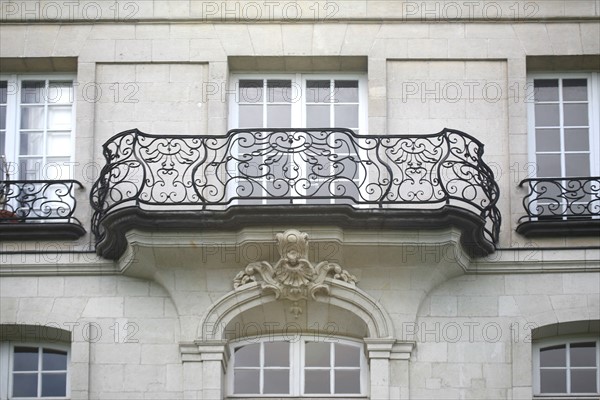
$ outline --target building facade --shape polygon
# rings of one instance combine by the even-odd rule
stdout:
[[[164,0],[51,2],[2,0],[0,34],[0,153],[3,157],[0,193],[0,399],[248,399],[271,398],[462,399],[598,398],[600,385],[600,0],[478,1],[236,1]]]

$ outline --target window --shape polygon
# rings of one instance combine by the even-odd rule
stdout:
[[[366,393],[366,361],[362,344],[347,340],[318,341],[316,337],[295,337],[293,341],[285,338],[270,338],[257,340],[250,342],[232,344],[232,359],[229,365],[229,392],[233,396],[263,396],[282,395],[305,396],[333,396],[346,397],[361,396]]]
[[[9,165],[10,178],[14,180],[36,180],[71,179],[70,163],[72,154],[74,123],[74,90],[73,77],[65,76],[12,75],[0,77],[0,155],[4,155]]]
[[[580,338],[582,339],[544,341],[534,346],[534,389],[536,395],[558,395],[565,394],[586,396],[599,394],[600,380],[599,368],[600,350],[598,338]]]
[[[527,207],[540,219],[560,218],[564,220],[589,216],[595,213],[593,202],[597,195],[597,179],[590,179],[599,175],[600,161],[600,124],[599,120],[600,100],[600,79],[598,73],[586,74],[568,74],[537,74],[530,77],[530,86],[533,90],[529,107],[529,139],[530,161],[535,167],[535,180],[529,186],[536,199]]]
[[[586,177],[598,175],[599,122],[598,117],[600,106],[598,99],[600,88],[598,73],[592,74],[543,74],[535,75],[530,78],[530,87],[533,87],[533,102],[530,103],[529,120],[531,160],[536,166],[537,177]]]
[[[35,344],[4,342],[0,344],[0,362],[2,373],[0,380],[1,386],[0,397],[14,399],[24,398],[28,399],[43,398],[64,398],[68,397],[69,378],[68,373],[69,356],[68,349],[64,346],[54,344],[39,346]]]
[[[237,164],[229,167],[230,171],[238,171],[241,176],[251,179],[234,181],[228,192],[263,197],[262,203],[277,204],[276,197],[305,197],[297,203],[334,202],[333,197],[338,197],[357,198],[361,180],[365,178],[365,171],[357,163],[357,149],[344,133],[328,134],[327,128],[343,128],[352,130],[355,134],[366,134],[367,109],[366,80],[365,76],[349,75],[288,74],[271,76],[241,75],[234,78],[235,96],[230,103],[230,127],[245,129],[276,128],[287,129],[294,128],[299,130],[284,138],[284,134],[269,141],[266,135],[236,141]]]

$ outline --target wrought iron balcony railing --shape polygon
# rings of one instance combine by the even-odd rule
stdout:
[[[523,205],[527,214],[519,219],[520,224],[516,231],[525,234],[540,234],[547,235],[552,234],[581,233],[600,232],[600,177],[559,177],[555,178],[539,178],[525,179],[520,183],[520,187],[527,186],[528,193],[523,200]]]
[[[496,206],[500,192],[491,170],[482,160],[483,144],[463,132],[447,129],[435,134],[415,135],[360,136],[348,129],[238,129],[221,136],[148,135],[137,130],[125,131],[111,138],[103,147],[106,164],[91,191],[91,203],[95,211],[92,228],[100,245],[106,238],[107,220],[113,213],[135,209],[138,215],[153,212],[155,218],[162,212],[183,212],[200,211],[211,217],[239,206],[343,206],[358,210],[379,211],[403,210],[414,214],[425,210],[454,209],[462,213],[467,210],[481,222],[483,240],[492,248],[498,237],[501,217]]]
[[[83,189],[80,182],[73,180],[5,180],[0,182],[0,237],[11,239],[37,239],[42,237],[55,238],[76,238],[81,236],[86,232],[81,223],[74,215],[77,203],[74,193],[75,188]]]

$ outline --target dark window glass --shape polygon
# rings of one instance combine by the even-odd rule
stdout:
[[[38,348],[28,347],[15,347],[14,350],[13,371],[38,371]]]

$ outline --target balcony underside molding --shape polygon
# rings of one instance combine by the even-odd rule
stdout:
[[[116,210],[106,215],[101,224],[107,233],[96,248],[97,254],[103,257],[116,260],[123,255],[127,247],[126,233],[131,230],[154,231],[186,231],[221,230],[236,231],[244,227],[313,225],[311,226],[333,225],[341,228],[397,230],[399,231],[429,229],[436,230],[457,227],[461,232],[460,242],[465,252],[471,257],[479,257],[491,254],[494,250],[494,246],[484,239],[483,233],[485,221],[474,213],[454,206],[445,206],[439,209],[358,209],[345,205],[295,205],[291,206],[280,205],[276,206],[234,206],[224,211],[149,211],[134,207]]]
[[[516,229],[516,232],[526,237],[550,237],[573,236],[596,236],[600,235],[600,219],[571,220],[568,219],[564,220],[558,220],[546,221],[542,220],[522,222]]]
[[[4,222],[0,224],[0,240],[12,240],[16,241],[31,240],[75,240],[85,235],[87,230],[77,223],[38,223],[22,222],[10,223]]]

